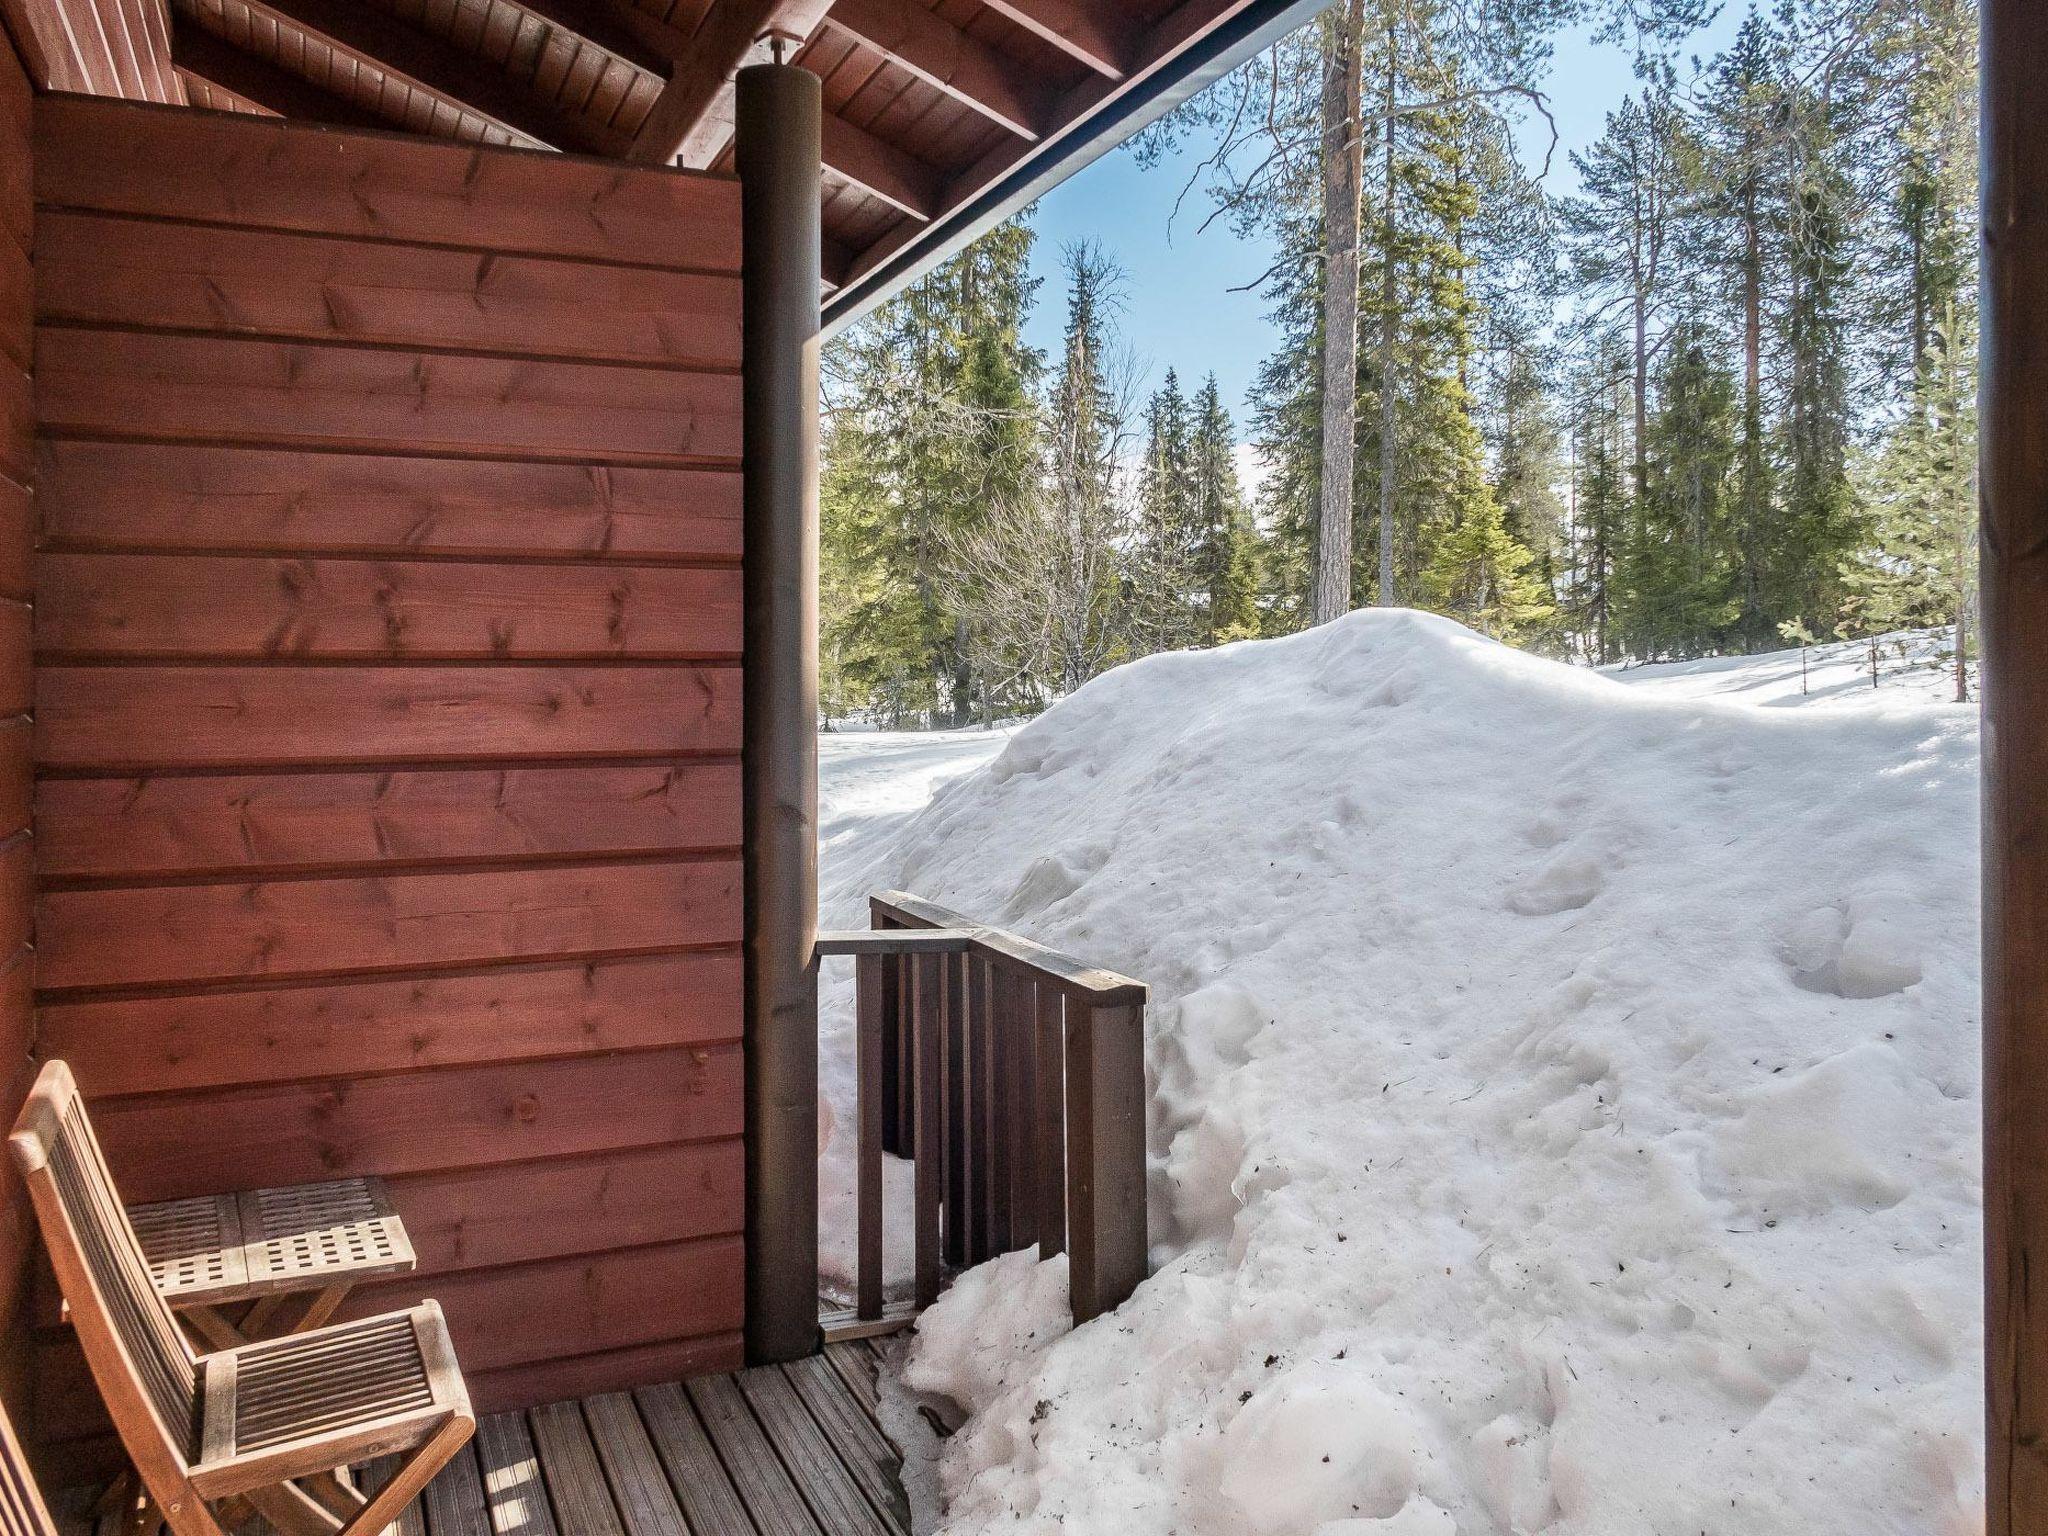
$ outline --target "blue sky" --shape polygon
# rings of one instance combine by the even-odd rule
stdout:
[[[1061,250],[1074,240],[1095,239],[1130,272],[1122,330],[1154,382],[1174,367],[1191,390],[1208,371],[1215,371],[1227,405],[1242,429],[1246,420],[1245,399],[1261,362],[1273,345],[1264,302],[1256,293],[1230,291],[1255,280],[1272,261],[1264,242],[1241,240],[1220,221],[1200,231],[1211,205],[1200,189],[1188,196],[1174,219],[1174,203],[1207,146],[1185,143],[1177,156],[1143,171],[1128,147],[1103,157],[1040,202],[1033,270],[1044,281],[1026,339],[1056,357],[1063,318],[1064,288],[1059,269]],[[1547,91],[1560,136],[1549,185],[1564,193],[1577,186],[1568,154],[1597,140],[1606,116],[1635,86],[1629,56],[1619,48],[1595,45],[1583,31],[1560,39]],[[1710,55],[1731,38],[1747,7],[1731,3],[1688,47],[1680,71],[1684,77],[1691,54]],[[1534,118],[1524,132],[1526,163],[1539,168],[1550,131]]]

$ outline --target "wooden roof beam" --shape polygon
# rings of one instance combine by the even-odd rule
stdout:
[[[773,33],[801,41],[811,36],[831,0],[716,0],[693,37],[669,28],[669,79],[625,153],[627,159],[646,164],[666,164],[681,155],[685,164],[704,165],[722,142],[732,120],[733,75],[758,53],[765,58],[764,40]]]
[[[389,129],[392,124],[352,102],[333,94],[194,25],[174,26],[171,39],[172,64],[177,73],[247,103],[250,108],[265,114],[344,127]]]
[[[888,58],[924,82],[1029,142],[1037,140],[1045,129],[1050,102],[1020,62],[953,25],[914,0],[836,0],[825,23]]]
[[[946,190],[938,170],[837,115],[825,113],[821,126],[821,150],[824,167],[915,219],[927,222],[934,216]]]
[[[1134,29],[1122,14],[1121,0],[1093,3],[1089,0],[983,0],[990,10],[997,12],[1110,81],[1121,81],[1133,66],[1138,40]]]
[[[518,9],[607,52],[635,69],[664,79],[670,74],[675,55],[674,40],[679,34],[665,22],[625,0],[512,0]]]
[[[320,40],[344,54],[408,84],[455,109],[470,112],[537,146],[615,155],[625,150],[624,136],[606,127],[553,110],[499,69],[357,0],[247,0],[250,10]]]

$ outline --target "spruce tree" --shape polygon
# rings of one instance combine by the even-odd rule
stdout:
[[[1736,453],[1735,381],[1713,352],[1711,336],[1697,319],[1681,322],[1669,338],[1658,378],[1658,404],[1644,441],[1650,476],[1617,572],[1617,626],[1629,655],[1642,659],[1700,656],[1723,646],[1740,609],[1734,590],[1735,550],[1731,527],[1730,484]]]
[[[1027,273],[1033,234],[1020,220],[999,227],[857,325],[826,360],[829,430],[820,503],[826,522],[821,551],[826,589],[848,594],[821,638],[847,701],[879,708],[892,722],[966,723],[984,693],[973,666],[974,640],[961,607],[941,590],[942,560],[950,541],[988,516],[990,507],[1015,495],[1033,471],[1036,429],[1030,389],[1041,362],[1020,340],[1036,285]]]
[[[1131,589],[1133,641],[1146,652],[1184,648],[1196,644],[1202,629],[1197,603],[1199,520],[1194,501],[1192,428],[1188,403],[1171,368],[1147,403],[1145,456],[1139,479],[1137,512],[1127,559]]]
[[[1199,617],[1198,643],[1211,646],[1253,636],[1259,632],[1258,598],[1261,562],[1258,537],[1239,482],[1234,432],[1213,372],[1208,374],[1194,403],[1190,449],[1191,499],[1197,536],[1194,560]]]
[[[1774,478],[1764,393],[1768,286],[1774,278],[1770,229],[1779,159],[1773,152],[1784,101],[1778,34],[1752,8],[1727,54],[1716,64],[1702,112],[1708,181],[1704,191],[1703,240],[1736,320],[1735,341],[1741,360],[1734,527],[1739,566],[1736,640],[1746,649],[1766,649],[1777,639],[1769,592],[1775,556]]]

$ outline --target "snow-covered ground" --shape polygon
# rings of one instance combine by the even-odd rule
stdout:
[[[1607,675],[1636,686],[1646,686],[1669,698],[1720,698],[1773,708],[1798,707],[1889,708],[1901,702],[1945,704],[1955,700],[1953,635],[1946,631],[1905,631],[1870,642],[1842,641],[1762,655],[1725,657],[1698,661],[1603,669]],[[1975,661],[1968,668],[1969,698],[1979,698]],[[1873,686],[1871,668],[1872,651],[1876,651],[1877,683]]]
[[[1930,670],[1850,688],[1853,658],[1801,696],[1797,654],[1597,675],[1515,653],[1426,615],[1375,611],[1290,639],[1150,659],[1107,675],[1018,733],[826,739],[827,924],[860,924],[867,890],[898,884],[1151,982],[1154,1275],[1120,1311],[1075,1332],[1065,1326],[1064,1263],[1013,1254],[966,1276],[922,1322],[905,1378],[968,1414],[938,1454],[935,1525],[949,1532],[1081,1532],[1115,1536],[1694,1536],[1955,1536],[1980,1529],[1976,959],[1976,719]],[[844,1114],[846,986],[828,991],[826,1081]],[[828,1143],[828,1183],[843,1170],[843,1135]]]

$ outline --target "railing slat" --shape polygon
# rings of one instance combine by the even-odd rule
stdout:
[[[997,1254],[997,1220],[998,1165],[1001,1143],[998,1096],[999,1066],[990,967],[986,959],[978,955],[968,958],[968,979],[972,1033],[974,1114],[972,1120],[973,1157],[971,1164],[973,1193],[972,1248],[977,1263]]]
[[[1029,974],[998,966],[1003,982],[999,1023],[1003,1034],[1006,1141],[1007,1198],[1002,1237],[1003,1250],[1032,1246],[1036,1239],[1036,1080],[1033,1003],[1036,988]]]
[[[940,1210],[943,1158],[939,1155],[943,1029],[942,1008],[942,969],[948,962],[945,956],[921,955],[912,959],[913,1022],[916,1070],[914,1160],[915,1247],[914,1251],[915,1295],[919,1308],[933,1304],[938,1299],[941,1270],[941,1233]]]
[[[873,957],[878,976],[878,1009],[880,1024],[877,1100],[883,1151],[900,1157],[908,1154],[907,1117],[903,1112],[906,1098],[904,1076],[908,1063],[902,1027],[904,1017],[901,954]]]
[[[1066,1251],[1066,1128],[1064,1015],[1065,997],[1058,988],[1041,984],[1035,988],[1034,1032],[1037,1063],[1036,1080],[1037,1196],[1036,1233],[1041,1259]]]
[[[950,954],[941,958],[945,976],[945,1104],[946,1134],[944,1186],[945,1262],[960,1268],[968,1264],[970,1195],[968,1153],[968,1073],[965,980],[967,956]]]
[[[863,1320],[879,1320],[884,1299],[883,1248],[883,1152],[885,1044],[894,1038],[894,1021],[887,1008],[886,974],[895,962],[884,956],[862,955],[856,959],[856,1085],[858,1133],[856,1174],[857,1316]]]

